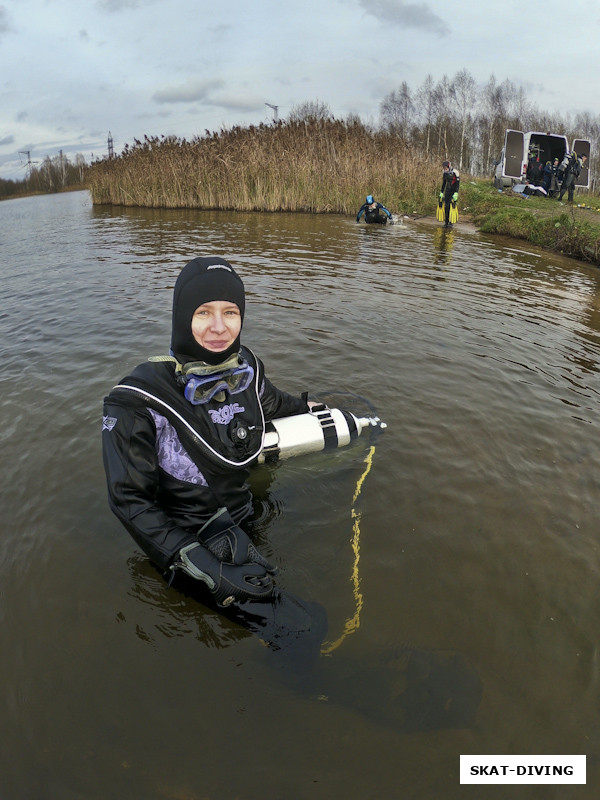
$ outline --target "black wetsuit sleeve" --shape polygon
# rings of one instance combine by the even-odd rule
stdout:
[[[260,361],[260,383],[259,396],[265,419],[269,420],[297,414],[306,413],[309,409],[308,405],[305,398],[296,397],[280,390],[265,377],[264,370],[264,365]]]
[[[102,439],[104,468],[106,473],[110,508],[142,549],[159,568],[166,572],[181,548],[195,540],[194,535],[178,526],[161,507],[157,501],[159,489],[159,469],[156,448],[156,432],[153,420],[147,409],[114,404],[107,400],[104,407]]]
[[[359,210],[357,214],[356,221],[359,222],[362,215],[366,210],[367,206],[366,204],[363,204]]]

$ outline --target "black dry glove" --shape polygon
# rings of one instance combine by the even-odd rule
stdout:
[[[266,600],[273,594],[273,581],[264,567],[257,563],[248,562],[241,564],[226,563],[220,560],[204,546],[198,542],[194,542],[180,550],[174,567],[181,569],[192,577],[205,582],[219,606],[227,606],[236,601],[241,602],[249,600]]]
[[[278,569],[264,558],[257,549],[247,534],[233,521],[226,508],[222,507],[198,532],[198,540],[221,561],[229,564],[238,565],[250,563],[258,564],[271,575],[277,574]]]

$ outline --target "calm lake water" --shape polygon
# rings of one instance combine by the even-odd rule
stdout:
[[[600,270],[518,244],[416,223],[372,228],[338,216],[238,214],[94,208],[86,192],[0,202],[2,389],[0,400],[2,525],[0,544],[0,795],[3,800],[266,798],[270,800],[397,798],[592,798],[600,785],[599,650]],[[289,679],[294,670],[252,634],[164,584],[108,509],[100,444],[101,399],[135,364],[169,349],[171,288],[182,265],[203,253],[227,257],[243,276],[249,294],[243,340],[260,354],[274,383],[296,394],[307,389],[360,412],[372,406],[389,427],[380,437],[364,436],[348,448],[257,468],[253,481],[264,502],[263,549],[280,566],[279,585],[326,608],[330,626],[311,686]],[[459,786],[459,755],[466,754],[587,754],[587,786],[487,788]],[[414,655],[444,670],[453,663],[476,679],[449,701],[474,707],[466,727],[406,726],[429,699],[417,690],[410,712],[403,699],[415,680]]]

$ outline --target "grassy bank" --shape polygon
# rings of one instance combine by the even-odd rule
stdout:
[[[463,219],[467,215],[482,232],[504,235],[530,242],[540,247],[600,266],[600,199],[585,192],[576,192],[574,204],[562,203],[550,198],[529,197],[514,193],[509,190],[499,193],[488,180],[462,181],[460,204]]]
[[[369,192],[395,213],[433,215],[441,180],[440,161],[409,150],[396,135],[368,130],[360,123],[324,120],[225,130],[187,141],[173,137],[147,138],[127,147],[119,157],[95,162],[88,171],[88,185],[94,203],[157,208],[183,208],[251,211],[355,214]],[[511,192],[497,193],[490,178],[473,180],[463,174],[459,203],[462,220],[471,219],[482,231],[519,238],[554,251],[600,265],[600,215],[594,210],[576,208],[547,198],[524,198]],[[600,200],[578,193],[575,200],[600,207]]]

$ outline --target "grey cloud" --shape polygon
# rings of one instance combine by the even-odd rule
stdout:
[[[188,103],[206,100],[211,92],[224,86],[224,82],[218,78],[211,80],[191,80],[178,86],[168,87],[158,91],[151,97],[156,103]]]
[[[156,0],[97,0],[96,5],[101,9],[110,12],[118,12],[127,9],[133,9],[152,4]]]
[[[0,5],[0,36],[12,30],[12,25],[11,27],[9,15],[5,6]]]
[[[406,3],[401,0],[378,0],[374,4],[368,0],[359,0],[360,5],[366,13],[370,14],[385,24],[406,28],[416,28],[443,36],[447,35],[449,31],[448,25],[424,3]]]
[[[8,135],[0,140],[0,146],[12,144],[14,143],[15,139],[13,135]]]
[[[265,105],[264,101],[253,98],[248,99],[240,97],[218,98],[216,97],[212,99],[212,104],[217,107],[232,111],[249,112],[259,111],[263,109]]]
[[[228,31],[232,30],[232,26],[227,24],[220,24],[209,28],[209,32],[215,36],[216,38],[220,38],[228,32]]]

